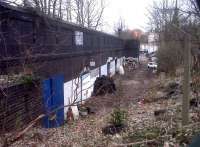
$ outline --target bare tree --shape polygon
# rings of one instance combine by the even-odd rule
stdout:
[[[104,11],[106,7],[105,2],[104,0],[24,0],[21,2],[17,0],[4,0],[10,4],[14,4],[18,6],[22,6],[27,8],[31,8],[36,10],[36,12],[40,12],[45,15],[47,15],[54,18],[58,18],[69,22],[73,22],[82,26],[94,29],[99,29],[103,24],[103,17]]]
[[[66,0],[66,3],[65,1],[66,9],[65,7],[66,11],[66,21],[71,22],[72,22],[72,0]]]
[[[178,0],[163,0],[165,1],[154,3],[154,4],[151,9],[150,14],[149,20],[151,28],[151,30],[159,36],[158,45],[159,45],[158,56],[159,68],[160,66],[162,71],[163,70],[173,73],[176,69],[177,67],[182,65],[183,63],[183,55],[184,41],[186,36],[183,32],[183,31],[193,36],[193,39],[193,40],[197,40],[194,36],[199,36],[194,34],[198,33],[197,32],[198,24],[194,22],[198,20],[193,16],[188,13],[186,13],[186,5],[180,4]],[[196,30],[197,31],[192,31],[192,28]]]
[[[120,37],[122,35],[122,31],[123,33],[126,29],[127,31],[126,23],[125,25],[125,21],[121,16],[118,21],[114,26],[114,31],[116,35]]]
[[[98,27],[102,25],[103,15],[105,8],[105,4],[104,0],[96,1],[98,0],[74,0],[74,14],[75,12],[76,23],[82,26],[85,26],[89,28],[98,29]]]

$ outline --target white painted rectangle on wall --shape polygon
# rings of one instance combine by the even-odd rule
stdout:
[[[97,68],[92,70],[91,71],[91,85],[93,86],[95,81],[99,76],[99,68]],[[92,89],[93,89],[93,88],[92,87]]]
[[[115,61],[111,61],[113,62],[110,62],[110,71],[112,77],[115,73]]]
[[[65,83],[64,84],[64,105],[66,106],[70,104],[70,100],[72,97],[72,81],[72,80]],[[68,109],[68,107],[64,107],[64,117],[66,121],[66,116]]]
[[[64,105],[66,106],[73,103],[73,102],[77,102],[81,100],[81,79],[79,78],[75,78],[77,79],[74,79],[70,81],[64,83]],[[66,120],[66,116],[68,109],[68,107],[64,107],[64,117]]]
[[[125,57],[121,57],[120,60],[120,64],[123,65],[123,60],[124,62]]]
[[[117,59],[117,68],[118,70],[121,65],[121,59]]]
[[[91,73],[93,73],[93,76],[91,76],[91,86],[89,90],[90,94],[91,97],[93,90],[95,81],[99,76],[99,69],[95,68],[97,69],[92,70]]]
[[[103,65],[101,67],[101,77],[103,75],[107,76],[107,64]]]
[[[91,86],[91,73],[86,73],[88,74],[82,75],[82,100],[84,100],[88,98],[89,96],[90,98],[91,93],[90,95],[90,90],[89,90]]]

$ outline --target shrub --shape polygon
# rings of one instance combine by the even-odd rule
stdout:
[[[28,86],[33,85],[31,84],[35,84],[35,82],[40,80],[40,78],[33,75],[22,75],[18,80],[19,83],[24,84]]]

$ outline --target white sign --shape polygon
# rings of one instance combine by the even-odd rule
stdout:
[[[78,45],[83,45],[83,32],[75,31],[75,44]]]
[[[95,61],[90,61],[90,65],[91,67],[95,67]]]
[[[117,68],[118,70],[121,65],[121,59],[117,59]]]
[[[108,57],[107,62],[111,62],[113,59],[113,57]]]

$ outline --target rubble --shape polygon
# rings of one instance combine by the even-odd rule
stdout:
[[[176,96],[181,94],[181,87],[179,82],[174,81],[170,81],[166,83],[164,89],[165,87],[164,91],[167,93],[166,97],[169,98],[176,98]]]
[[[102,132],[106,135],[110,135],[108,134],[113,135],[119,133],[124,130],[125,126],[123,125],[118,126],[110,125],[108,126],[106,126],[106,127],[102,129]]]
[[[167,111],[166,109],[163,109],[159,110],[155,110],[154,112],[154,116],[157,116],[165,114]]]

